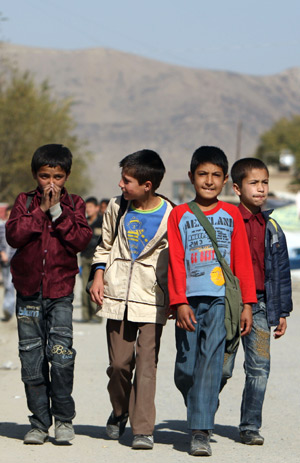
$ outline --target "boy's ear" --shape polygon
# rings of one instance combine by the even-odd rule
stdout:
[[[232,187],[234,191],[237,196],[241,196],[241,190],[238,184],[234,183],[233,183]]]
[[[188,174],[188,176],[190,180],[191,184],[194,184],[194,177],[191,171],[189,171]]]
[[[152,187],[153,186],[151,181],[149,180],[144,183],[145,188],[145,192],[151,191]]]
[[[229,176],[227,173],[224,177],[224,180],[223,185],[225,185],[227,183]]]
[[[37,175],[32,169],[32,175],[35,180],[37,179]]]

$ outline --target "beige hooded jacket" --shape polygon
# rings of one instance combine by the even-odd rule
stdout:
[[[167,210],[155,235],[136,259],[132,260],[124,225],[125,212],[120,221],[117,236],[114,241],[115,231],[115,226],[120,206],[120,196],[111,199],[103,219],[102,234],[102,242],[96,248],[92,264],[105,264],[104,281],[104,302],[97,315],[110,319],[123,320],[126,307],[127,305],[127,320],[142,323],[146,322],[164,324],[166,323],[169,304],[167,286],[168,256],[167,221],[172,208],[171,204],[167,200]]]

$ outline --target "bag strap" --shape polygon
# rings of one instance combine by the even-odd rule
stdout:
[[[120,223],[121,218],[124,214],[127,208],[128,200],[125,199],[123,195],[121,197],[120,206],[117,217],[115,226],[113,242],[114,242],[118,234],[119,223]]]
[[[214,227],[212,225],[205,215],[201,210],[195,201],[190,201],[192,202],[187,203],[189,207],[192,211],[208,235],[212,242],[217,258],[223,268],[223,261],[224,259],[221,254],[218,247],[216,235]]]

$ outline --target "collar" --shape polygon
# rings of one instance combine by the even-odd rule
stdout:
[[[249,221],[252,219],[252,221],[255,217],[260,224],[260,225],[264,225],[266,219],[263,214],[261,210],[256,214],[251,213],[249,210],[248,210],[240,203],[238,207],[240,211],[244,221],[248,222]]]

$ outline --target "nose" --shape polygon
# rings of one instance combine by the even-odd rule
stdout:
[[[125,187],[124,186],[124,183],[121,177],[121,181],[120,179],[118,186],[121,188]]]
[[[208,185],[211,185],[213,183],[213,179],[212,175],[210,175],[208,174],[205,179],[205,183]]]

